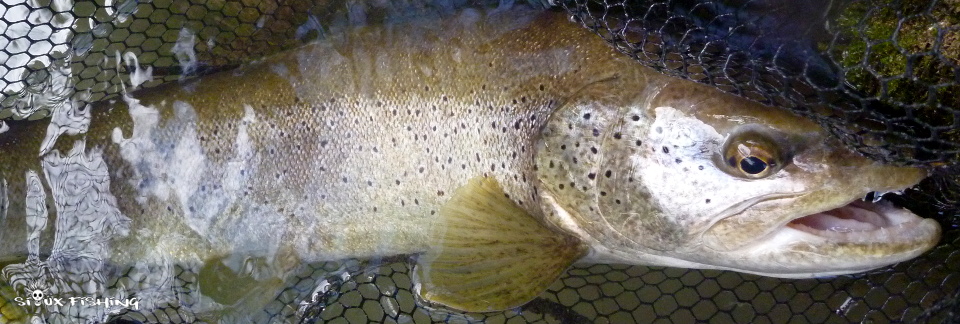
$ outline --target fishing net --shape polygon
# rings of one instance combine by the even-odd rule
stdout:
[[[715,322],[719,323],[878,322],[960,323],[960,178],[960,66],[960,4],[956,1],[699,1],[567,0],[554,3],[627,55],[666,74],[711,84],[717,88],[773,106],[789,109],[817,121],[858,151],[884,162],[933,166],[935,175],[904,195],[891,197],[923,215],[941,220],[946,230],[942,244],[920,258],[868,274],[827,279],[781,280],[731,272],[609,265],[577,265],[536,300],[520,308],[499,313],[467,314],[419,306],[414,297],[409,259],[330,262],[304,265],[285,284],[286,288],[252,317],[248,308],[232,321],[271,322],[500,322],[596,323]],[[3,2],[0,13],[0,120],[41,119],[66,106],[108,99],[122,91],[122,85],[135,83],[128,68],[136,63],[152,69],[154,78],[140,85],[146,87],[227,69],[353,26],[446,15],[465,5],[497,6],[485,1],[338,1],[334,0],[268,1],[100,0],[96,1],[33,0]],[[139,310],[121,308],[104,317],[115,323],[183,323],[219,321],[204,317],[198,280],[199,265],[171,265],[163,283],[141,269],[108,269],[102,283],[108,291],[162,291],[162,296],[174,296]],[[11,310],[10,297],[24,294],[0,283],[0,323],[26,319]],[[89,318],[67,309],[49,320],[70,322]]]

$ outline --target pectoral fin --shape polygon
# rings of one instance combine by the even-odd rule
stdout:
[[[456,191],[452,197],[440,210],[440,219],[432,232],[430,251],[420,258],[416,271],[419,282],[419,294],[424,299],[459,310],[473,312],[496,311],[520,306],[536,297],[560,276],[568,267],[585,253],[585,248],[576,238],[555,231],[547,227],[507,198],[495,179],[478,177]]]

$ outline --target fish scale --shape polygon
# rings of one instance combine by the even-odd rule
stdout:
[[[228,72],[134,93],[94,106],[88,133],[78,136],[62,134],[51,152],[43,155],[44,166],[83,160],[82,165],[58,175],[44,168],[48,178],[95,179],[94,196],[80,181],[52,191],[53,201],[62,201],[67,191],[81,202],[122,214],[105,220],[104,227],[130,226],[130,234],[111,238],[110,251],[83,241],[66,248],[55,243],[51,256],[79,254],[114,265],[194,264],[199,266],[200,291],[218,303],[255,310],[279,289],[283,278],[301,263],[420,253],[414,280],[424,301],[470,311],[492,311],[513,308],[534,298],[575,261],[716,268],[778,276],[814,276],[863,271],[917,255],[935,243],[940,228],[918,219],[913,226],[885,237],[868,233],[851,242],[833,241],[785,225],[793,219],[843,206],[867,191],[907,187],[925,175],[919,169],[884,166],[854,155],[808,120],[732,97],[705,86],[668,78],[631,62],[560,14],[518,10],[506,12],[467,10],[442,20],[362,28]],[[0,135],[0,152],[30,152],[0,155],[4,179],[10,180],[11,211],[23,211],[21,174],[40,167],[21,157],[34,155],[45,128],[27,123]],[[726,164],[722,143],[743,141],[760,136],[790,154],[773,158],[804,162],[815,167],[787,161],[767,178],[753,178]],[[9,242],[24,243],[24,219],[14,216],[0,233]],[[26,254],[23,246],[6,243],[2,254]],[[45,242],[65,240],[48,231],[34,236]],[[249,288],[220,290],[247,276]],[[10,268],[28,281],[31,264]],[[54,115],[52,130],[60,129],[71,119]],[[58,219],[75,220],[58,208]],[[853,260],[833,267],[830,262]]]

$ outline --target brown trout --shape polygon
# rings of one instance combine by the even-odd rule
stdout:
[[[520,306],[541,292],[575,261],[731,270],[777,277],[802,278],[862,272],[915,257],[935,245],[940,235],[938,224],[884,202],[863,201],[867,193],[898,191],[914,185],[927,174],[921,169],[880,165],[853,153],[811,121],[723,93],[711,87],[663,76],[617,53],[595,35],[553,12],[467,10],[437,22],[408,22],[359,29],[228,72],[133,93],[78,113],[92,115],[88,131],[65,131],[66,124],[18,124],[0,135],[0,169],[9,206],[1,233],[0,256],[27,256],[36,263],[43,255],[84,255],[113,264],[135,264],[155,260],[205,262],[204,271],[222,271],[251,258],[261,259],[263,278],[279,278],[300,262],[419,254],[415,283],[423,299],[465,311],[491,311]],[[67,240],[45,227],[95,228],[99,234]],[[67,211],[85,214],[88,221],[61,221]],[[46,225],[47,206],[57,214],[57,224]],[[23,271],[4,270],[5,279],[21,278]],[[212,296],[218,303],[231,304],[230,296]]]

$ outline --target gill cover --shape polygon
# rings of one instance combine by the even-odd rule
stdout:
[[[610,91],[601,95],[582,96],[557,110],[544,128],[536,157],[538,177],[542,183],[542,193],[557,211],[550,221],[575,233],[594,248],[590,261],[726,269],[776,276],[811,276],[862,271],[913,257],[935,244],[939,231],[928,219],[915,230],[895,232],[917,237],[896,237],[896,244],[881,245],[882,237],[856,248],[839,248],[852,243],[783,233],[790,221],[843,206],[871,191],[899,191],[917,183],[926,174],[920,169],[880,165],[848,150],[815,123],[778,109],[765,107],[699,85],[649,74],[643,82],[629,83],[625,75],[606,86]]]
[[[692,219],[667,219],[660,214],[661,209],[652,198],[653,192],[639,178],[640,170],[651,166],[636,163],[633,158],[651,150],[666,150],[677,149],[672,147],[653,147],[647,142],[653,116],[648,107],[665,85],[661,77],[650,74],[624,72],[615,79],[601,84],[595,84],[576,99],[568,102],[554,113],[543,131],[536,156],[537,174],[542,184],[542,193],[551,197],[584,234],[608,248],[618,250],[670,251],[690,240]],[[554,224],[565,220],[553,219]]]

